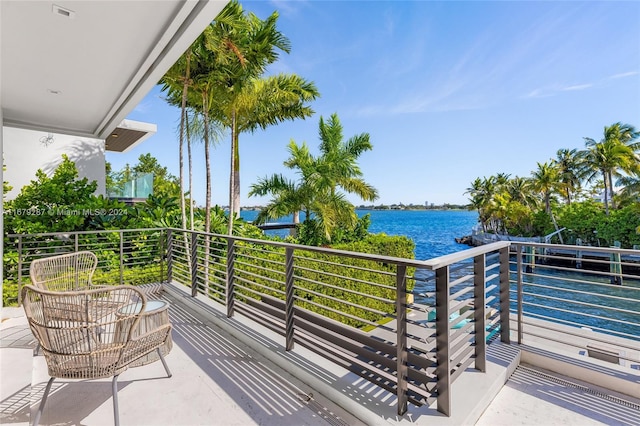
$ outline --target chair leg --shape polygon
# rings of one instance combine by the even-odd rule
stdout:
[[[165,360],[160,347],[158,347],[157,350],[159,357],[162,363],[167,374],[167,377],[172,377],[172,373],[171,373]]]
[[[48,382],[45,389],[42,399],[37,412],[33,421],[31,424],[35,426],[39,424],[40,419],[44,409],[45,404],[47,400],[52,384],[55,379],[54,377],[51,377]]]
[[[118,401],[117,390],[118,392],[117,385],[117,381],[118,375],[115,375],[112,381],[112,394],[114,413],[114,424],[115,426],[119,426],[119,416]]]

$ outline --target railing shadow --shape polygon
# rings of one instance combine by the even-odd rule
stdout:
[[[311,411],[307,415],[303,411],[312,410],[315,414],[324,418],[332,415],[317,404],[311,404],[313,396],[300,385],[293,383],[292,378],[282,374],[265,359],[257,355],[216,327],[198,318],[170,297],[166,298],[171,302],[170,312],[173,329],[173,342],[212,380],[249,416],[258,424],[291,424],[291,415],[311,416]],[[276,348],[277,344],[247,327],[242,326],[234,321],[234,325],[240,333],[250,336],[267,347]],[[340,424],[339,419],[333,418],[331,423]],[[312,364],[306,363],[305,368],[311,368]]]
[[[519,366],[505,386],[534,397],[541,400],[574,412],[592,420],[606,424],[640,424],[640,405],[636,403],[604,393],[586,386],[545,373],[535,369]],[[549,421],[554,421],[550,417]]]

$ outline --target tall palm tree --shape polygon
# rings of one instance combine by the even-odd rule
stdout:
[[[535,207],[539,201],[533,190],[532,179],[517,176],[508,180],[504,186],[504,188],[512,201],[518,202],[528,207]]]
[[[469,194],[471,196],[470,200],[472,208],[474,208],[478,211],[479,219],[484,232],[488,231],[491,215],[491,206],[494,201],[494,196],[497,192],[496,177],[491,175],[490,177],[477,178],[472,182],[471,186],[466,189],[465,194]]]
[[[604,191],[605,213],[609,215],[609,201],[610,199],[612,208],[616,208],[613,196],[613,176],[622,176],[622,172],[627,173],[632,173],[640,167],[640,161],[637,153],[640,149],[640,143],[636,141],[639,134],[633,126],[619,122],[609,126],[605,126],[603,139],[598,142],[591,138],[584,138],[586,146],[584,153],[584,169],[588,181],[595,179],[598,175],[602,176],[604,183]]]
[[[305,104],[319,96],[314,84],[306,81],[295,75],[279,75],[266,78],[260,78],[267,66],[277,60],[280,52],[290,53],[290,42],[276,27],[278,16],[276,11],[263,21],[251,13],[245,14],[240,4],[236,1],[231,1],[222,11],[229,20],[220,20],[219,16],[207,35],[207,48],[215,54],[218,70],[215,79],[217,91],[214,108],[218,118],[230,130],[231,136],[230,192],[229,207],[229,233],[233,227],[233,217],[240,211],[240,174],[239,133],[251,131],[289,120],[311,116],[313,111]]]
[[[553,162],[537,163],[537,169],[532,172],[532,187],[542,195],[544,202],[546,212],[553,218],[551,210],[551,202],[550,204],[551,197],[560,187],[560,179],[559,170]]]
[[[184,189],[184,156],[183,149],[185,137],[185,128],[187,109],[188,90],[191,82],[190,77],[190,71],[192,48],[190,47],[167,72],[163,77],[160,82],[163,86],[161,91],[168,91],[170,96],[177,97],[180,89],[180,107],[181,111],[179,125],[179,174],[180,202],[182,225],[184,230],[186,227],[186,213]]]
[[[583,160],[583,155],[576,149],[559,149],[553,162],[558,167],[561,190],[568,204],[571,204],[572,200],[572,194],[575,194],[579,190],[582,180],[582,176],[581,172]]]

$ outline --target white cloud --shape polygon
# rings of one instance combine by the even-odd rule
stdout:
[[[594,86],[592,83],[585,83],[587,84],[582,84],[567,86],[560,89],[562,91],[577,91],[586,89],[590,88]]]
[[[614,79],[623,78],[631,76],[637,75],[640,73],[637,71],[631,71],[629,72],[621,73],[610,76],[608,79]]]

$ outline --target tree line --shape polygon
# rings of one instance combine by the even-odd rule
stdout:
[[[640,236],[604,232],[609,237],[598,236],[598,228],[612,227],[618,216],[628,217],[620,211],[630,211],[632,235],[640,228],[640,133],[634,126],[620,122],[604,127],[603,136],[598,140],[584,136],[585,149],[558,149],[556,157],[538,164],[529,177],[512,176],[503,173],[475,179],[465,193],[469,195],[470,208],[478,211],[480,224],[485,232],[524,236],[537,236],[547,234],[565,226],[572,237],[599,244],[601,239],[609,245],[615,240],[637,241],[634,245],[640,244]],[[598,217],[600,225],[593,222],[589,228],[575,222],[587,222],[593,217]],[[578,211],[583,212],[576,217]]]

